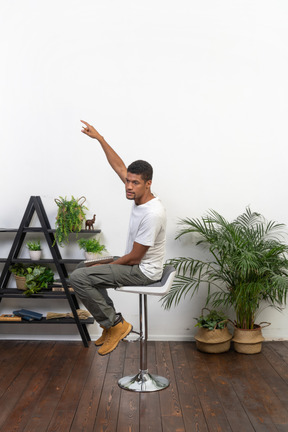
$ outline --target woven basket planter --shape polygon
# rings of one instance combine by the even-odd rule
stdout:
[[[195,337],[197,350],[208,353],[221,353],[229,351],[231,343],[232,336],[229,331],[227,327],[220,329],[209,330],[209,329],[200,327]]]
[[[26,277],[24,276],[19,276],[15,275],[16,285],[18,290],[25,290],[27,289],[26,284]]]
[[[262,349],[262,342],[265,340],[262,334],[262,330],[263,326],[259,325],[255,325],[255,329],[240,329],[235,326],[233,339],[234,345],[234,350],[239,353],[248,354],[253,354],[260,353]],[[270,323],[265,323],[268,325]]]

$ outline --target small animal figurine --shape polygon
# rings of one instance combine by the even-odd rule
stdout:
[[[93,224],[95,223],[96,215],[94,214],[93,218],[89,220],[90,219],[86,220],[85,225],[85,229],[87,229],[88,227],[89,230],[94,229]]]

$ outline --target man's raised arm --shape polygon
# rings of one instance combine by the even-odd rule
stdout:
[[[123,161],[119,156],[98,132],[93,126],[89,124],[85,121],[81,120],[81,122],[86,126],[83,126],[82,132],[92,138],[97,139],[101,146],[103,150],[110,165],[124,183],[125,183],[127,174],[127,169]]]

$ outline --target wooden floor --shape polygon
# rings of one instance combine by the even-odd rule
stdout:
[[[88,348],[84,348],[81,342],[0,341],[0,431],[51,432],[105,432],[217,432],[288,431],[288,342],[265,342],[261,354],[249,355],[238,354],[232,350],[224,354],[204,354],[197,351],[194,343],[170,342],[149,342],[149,371],[168,377],[172,383],[168,389],[155,393],[143,394],[121,390],[116,383],[120,377],[138,371],[138,343],[121,343],[113,353],[104,357],[99,356],[92,342]]]

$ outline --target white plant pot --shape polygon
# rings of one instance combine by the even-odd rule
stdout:
[[[85,253],[85,258],[86,260],[99,259],[97,258],[101,257],[101,255],[96,253],[86,252]]]
[[[29,250],[30,258],[32,260],[40,260],[42,251],[40,250],[35,251]]]

